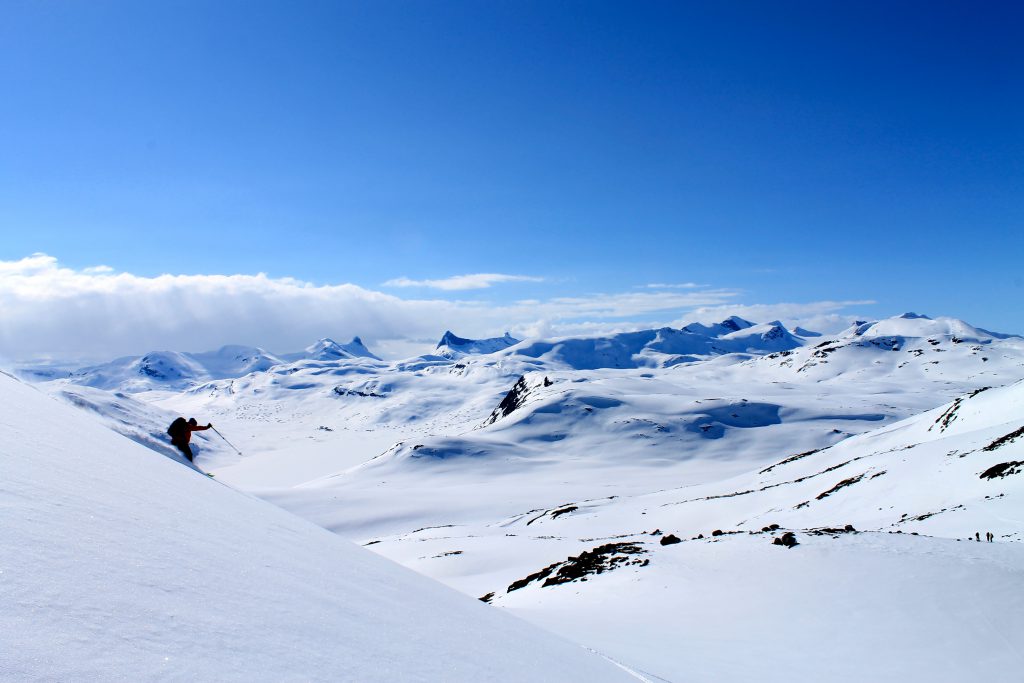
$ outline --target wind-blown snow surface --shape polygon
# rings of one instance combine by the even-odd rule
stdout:
[[[354,546],[273,506],[241,494],[118,436],[89,418],[8,377],[0,375],[0,427],[6,436],[0,450],[0,549],[0,680],[349,680],[353,681],[636,680],[607,661]]]
[[[1009,680],[1021,666],[1015,653],[1024,642],[1017,589],[1024,569],[1021,540],[1022,438],[1011,436],[1024,425],[1018,381],[1024,374],[1024,340],[976,329],[960,321],[911,315],[856,325],[834,338],[739,320],[586,339],[528,340],[493,352],[423,357],[390,363],[367,358],[298,361],[176,392],[142,392],[134,397],[166,411],[214,420],[246,455],[210,448],[198,461],[224,481],[238,485],[472,596],[479,596],[664,680]],[[796,548],[771,544],[786,530],[796,533]],[[997,544],[964,540],[991,531]],[[671,533],[681,541],[661,546]]]

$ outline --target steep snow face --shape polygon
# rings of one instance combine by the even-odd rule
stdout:
[[[0,448],[0,499],[4,520],[0,528],[0,547],[18,550],[0,555],[0,634],[0,671],[11,680],[192,680],[525,681],[615,681],[636,679],[597,656],[354,546],[277,508],[230,489],[107,430],[89,417],[5,376],[0,376],[0,425],[6,437]]]
[[[143,401],[122,392],[111,392],[93,388],[64,383],[46,383],[39,386],[51,395],[75,407],[95,415],[101,423],[131,440],[186,466],[191,466],[178,449],[170,443],[167,429],[178,414]],[[213,458],[225,459],[235,454],[221,439],[211,437],[212,432],[195,432],[191,438],[192,450],[197,461]]]
[[[520,340],[514,338],[507,332],[501,337],[475,340],[458,337],[450,331],[446,331],[436,347],[435,354],[439,356],[453,360],[471,354],[490,354],[518,344]]]

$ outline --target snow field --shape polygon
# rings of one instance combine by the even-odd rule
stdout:
[[[960,321],[907,316],[857,325],[835,338],[735,320],[602,338],[524,341],[450,339],[444,353],[394,363],[362,358],[304,358],[241,376],[132,394],[138,405],[90,394],[90,410],[133,438],[127,421],[150,420],[143,432],[159,435],[161,415],[186,414],[213,421],[243,450],[243,457],[208,442],[197,461],[219,477],[413,569],[600,651],[653,680],[1011,680],[1022,643],[1018,601],[1004,597],[1020,579],[1022,519],[1024,438],[1012,438],[1024,421],[1024,341],[976,329]],[[791,549],[771,543],[789,530],[800,543]],[[974,533],[994,532],[997,543],[976,543]],[[50,382],[51,392],[78,391],[64,382]],[[662,546],[670,533],[681,542]]]

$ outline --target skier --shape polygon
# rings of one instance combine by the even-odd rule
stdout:
[[[199,426],[195,418],[191,418],[186,422],[183,417],[178,417],[170,426],[167,431],[171,438],[171,443],[181,451],[190,462],[193,462],[193,454],[190,445],[191,433],[194,431],[204,431],[212,428],[212,423],[209,423],[205,426]]]

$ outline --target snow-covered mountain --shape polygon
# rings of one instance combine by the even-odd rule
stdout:
[[[257,347],[229,345],[213,351],[199,353],[163,351],[150,353],[137,357],[123,357],[107,363],[84,368],[68,373],[47,366],[19,368],[19,375],[31,381],[62,379],[69,383],[101,389],[133,393],[158,390],[181,391],[215,380],[237,378],[253,373],[265,372],[278,365],[304,360],[321,361],[335,361],[361,359],[381,360],[362,344],[360,337],[354,337],[350,343],[340,344],[328,338],[321,339],[301,352],[276,355]]]
[[[281,510],[178,465],[106,429],[91,419],[6,376],[0,376],[0,423],[6,436],[0,461],[4,523],[0,527],[0,547],[11,550],[0,557],[0,632],[4,633],[0,657],[2,678],[13,680],[178,680],[541,681],[621,681],[637,679],[596,655],[415,574]]]
[[[990,332],[970,325],[962,320],[943,317],[933,319],[925,315],[909,312],[902,315],[880,321],[859,323],[853,326],[849,333],[856,336],[893,337],[946,337],[964,342],[987,343],[994,339],[1009,339],[1011,335]]]
[[[446,331],[437,345],[434,353],[439,356],[453,360],[471,354],[490,354],[518,344],[520,340],[513,338],[507,331],[503,337],[483,339],[469,339],[458,337],[450,331]]]
[[[530,341],[508,350],[503,355],[523,360],[536,359],[543,362],[545,367],[581,370],[605,368],[660,368],[696,361],[707,357],[732,353],[758,354],[792,349],[803,345],[806,341],[787,330],[778,320],[762,325],[755,325],[739,318],[733,317],[716,325],[708,326],[694,323],[680,329],[668,328],[622,333],[608,337],[576,338],[564,338]]]
[[[139,392],[159,389],[170,390],[181,390],[209,380],[241,376],[253,372],[263,371],[281,363],[282,359],[259,348],[234,345],[229,345],[214,351],[198,353],[163,351],[150,353],[137,357],[125,357],[103,364],[88,367],[72,372],[67,382],[102,389],[130,392]]]
[[[340,344],[329,338],[322,338],[312,345],[306,348],[303,352],[295,354],[287,354],[280,356],[289,361],[306,359],[310,360],[327,361],[360,358],[367,358],[375,360],[381,359],[373,354],[363,343],[358,335],[346,344]]]

